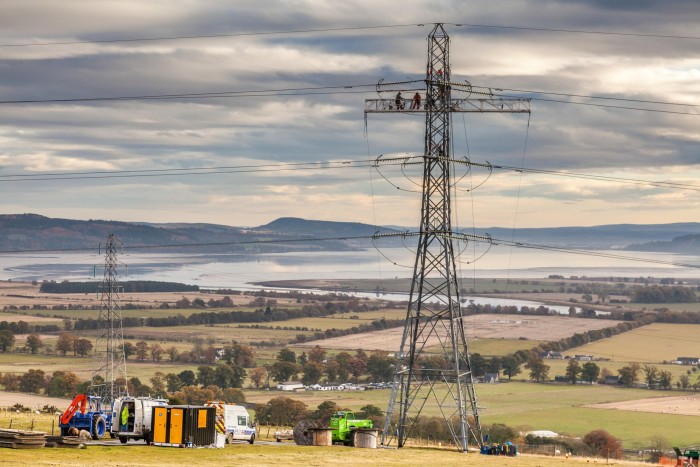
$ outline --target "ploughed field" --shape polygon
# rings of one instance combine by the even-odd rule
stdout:
[[[540,316],[500,314],[496,315],[488,314],[468,316],[465,320],[467,331],[467,339],[516,339],[541,341],[550,340],[557,340],[590,330],[601,329],[615,325],[619,322],[607,320],[576,318],[564,316]],[[313,341],[302,345],[311,348],[319,344],[322,348],[344,349],[382,350],[392,352],[399,350],[403,333],[403,328],[399,327],[385,330],[339,337]],[[427,346],[439,345],[446,331],[442,328],[442,335],[434,335],[429,338]]]

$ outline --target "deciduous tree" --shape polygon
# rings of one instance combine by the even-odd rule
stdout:
[[[23,392],[34,393],[38,394],[41,390],[45,388],[46,383],[45,376],[45,371],[38,369],[30,369],[28,372],[21,376],[19,384],[19,389]]]
[[[594,430],[585,435],[582,441],[591,448],[601,457],[621,458],[622,454],[622,445],[621,441],[604,430]]]
[[[279,382],[283,382],[288,381],[296,377],[300,370],[298,364],[287,361],[277,361],[272,365],[271,370],[272,376],[275,381]]]
[[[12,331],[8,329],[0,330],[0,351],[5,352],[9,351],[15,343],[15,337]]]
[[[255,410],[259,420],[268,423],[285,426],[294,426],[296,422],[305,417],[307,413],[307,406],[302,402],[283,396],[272,398],[267,404],[257,404]]]
[[[511,356],[507,356],[502,359],[501,363],[503,370],[503,374],[508,377],[508,381],[513,377],[518,375],[521,371],[519,362],[515,357]]]
[[[297,361],[295,352],[287,348],[283,348],[278,352],[277,357],[277,361],[282,362],[296,363]]]
[[[581,378],[585,381],[587,381],[591,384],[598,379],[601,370],[596,363],[588,361],[590,362],[585,362],[582,366]]]
[[[309,385],[313,384],[318,383],[323,373],[323,365],[315,362],[307,362],[303,367],[302,383],[305,385]]]
[[[567,365],[566,371],[566,375],[573,385],[577,383],[579,374],[583,371],[577,359],[570,359]]]
[[[540,382],[545,382],[548,378],[548,374],[550,367],[544,363],[543,359],[539,357],[531,357],[524,367],[530,370],[530,378],[535,381]]]
[[[75,338],[71,333],[63,332],[59,334],[56,344],[56,351],[60,353],[61,355],[65,356],[69,352],[73,350],[73,346]]]
[[[140,341],[135,344],[135,351],[137,359],[142,362],[145,361],[148,355],[149,347],[147,342],[143,341]]]
[[[393,367],[394,360],[388,356],[388,353],[383,351],[375,351],[368,357],[366,370],[372,381],[389,381],[393,379],[394,365]]]
[[[265,380],[266,374],[266,370],[263,368],[254,368],[250,373],[250,378],[256,389],[260,388],[262,384]]]
[[[35,333],[31,333],[33,334],[28,335],[26,339],[25,347],[29,350],[31,354],[36,354],[39,349],[44,345],[40,337]],[[31,392],[30,390],[26,392]]]
[[[91,351],[93,347],[92,341],[83,338],[79,338],[74,341],[73,348],[76,355],[83,357],[87,356]]]

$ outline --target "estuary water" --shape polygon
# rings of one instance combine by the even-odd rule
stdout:
[[[304,252],[250,255],[212,254],[160,254],[125,251],[117,256],[122,265],[118,271],[120,280],[143,280],[170,281],[198,285],[205,288],[254,288],[254,282],[297,279],[388,279],[411,277],[416,253],[404,248],[385,248],[346,252]],[[557,251],[546,251],[494,246],[487,252],[461,251],[457,260],[457,274],[463,278],[516,278],[529,279],[544,278],[550,275],[600,277],[700,278],[700,256],[676,255],[662,253],[605,251],[576,254]],[[94,254],[80,254],[24,253],[0,255],[0,280],[56,280],[83,281],[101,279],[103,273],[104,257]],[[697,267],[686,267],[664,263],[689,264]]]

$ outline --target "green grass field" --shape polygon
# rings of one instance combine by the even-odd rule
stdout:
[[[681,356],[691,357],[696,356],[700,357],[700,325],[655,323],[650,325],[641,327],[617,336],[601,340],[567,351],[567,354],[590,354],[600,358],[608,358],[615,361],[660,363],[664,361],[670,362]]]
[[[584,407],[590,404],[674,395],[680,395],[677,391],[656,391],[599,386],[534,384],[518,382],[494,385],[478,384],[476,390],[483,424],[503,423],[519,429],[547,429],[580,437],[593,429],[602,428],[622,439],[626,448],[638,448],[648,445],[651,436],[660,435],[677,445],[699,444],[700,436],[698,430],[688,428],[696,426],[700,418],[679,415],[632,412]],[[346,329],[378,319],[404,319],[405,309],[389,309],[369,312],[341,314],[318,318],[307,318],[260,324],[267,327],[305,327],[310,331],[241,328],[238,324],[226,324],[174,327],[145,327],[125,328],[124,333],[128,341],[146,340],[150,344],[158,342],[164,349],[174,346],[181,351],[190,350],[195,340],[220,346],[235,341],[245,344],[262,341],[275,342],[275,347],[255,349],[258,364],[273,361],[280,348],[299,334],[310,335],[317,329]],[[624,334],[566,351],[565,355],[588,354],[609,360],[595,363],[617,375],[617,370],[630,362],[652,365],[671,372],[675,381],[690,368],[677,365],[663,364],[680,356],[700,356],[700,325],[652,324]],[[23,373],[30,369],[40,368],[49,373],[60,370],[74,371],[82,379],[89,379],[95,365],[92,358],[46,355],[42,351],[37,356],[22,353],[0,354],[0,373]],[[361,392],[312,392],[291,394],[314,410],[321,402],[332,400],[341,406],[357,410],[370,403],[386,410],[390,392],[386,389]],[[540,341],[507,339],[476,339],[469,342],[470,352],[490,356],[503,355],[536,346]],[[197,364],[170,364],[166,354],[162,362],[137,362],[133,355],[127,363],[127,375],[137,377],[148,385],[151,376],[157,371],[178,373],[186,369],[196,370]],[[184,315],[208,310],[123,310],[123,316],[168,316],[180,313]],[[27,312],[35,322],[45,324],[37,314],[85,318],[87,311],[70,311],[36,310]],[[268,460],[264,451],[246,450],[230,451],[228,446],[224,453],[247,453],[241,459],[258,459],[261,466],[278,459]],[[264,402],[283,393],[245,389],[249,402]],[[186,452],[181,450],[156,449],[145,453],[160,457],[161,463],[181,462],[169,452]],[[564,375],[568,360],[547,360],[550,367],[549,376]],[[508,285],[510,291],[529,290],[534,287],[551,288],[553,284],[528,282]],[[506,282],[486,280],[476,287],[504,289]],[[298,462],[316,466],[314,457],[303,454]],[[90,457],[80,457],[75,465],[91,465]],[[424,415],[438,415],[437,409],[427,406]],[[56,337],[45,337],[45,344],[54,347]],[[75,333],[93,340],[94,331]],[[516,379],[527,379],[527,370],[523,369]],[[297,465],[292,455],[285,465]],[[92,446],[86,451],[90,453],[102,448]],[[310,349],[296,347],[297,354]],[[129,446],[128,452],[135,452],[136,446]],[[698,373],[691,377],[691,382],[696,382]],[[338,350],[328,349],[329,356]],[[41,459],[32,465],[43,465]],[[153,465],[144,460],[142,465]],[[534,465],[552,465],[548,462]],[[655,305],[645,305],[651,310]]]
[[[583,406],[597,403],[622,401],[653,397],[678,396],[677,392],[622,388],[603,385],[566,385],[516,383],[477,385],[477,395],[483,423],[503,423],[521,429],[535,430],[544,429],[579,437],[592,430],[602,428],[621,439],[625,448],[640,448],[648,445],[651,437],[657,435],[663,436],[675,444],[682,445],[697,443],[700,433],[687,427],[699,424],[700,418],[689,416],[588,408]]]
[[[496,464],[517,467],[527,467],[585,465],[594,461],[590,459],[559,458],[530,456],[520,456],[512,458],[485,456],[474,453],[461,453],[451,449],[405,447],[401,449],[361,449],[338,446],[323,447],[299,446],[288,443],[278,443],[263,445],[233,444],[221,449],[184,449],[165,447],[146,446],[140,443],[130,443],[125,446],[88,446],[85,450],[67,449],[4,450],[0,462],[7,465],[43,466],[47,465],[94,466],[162,466],[167,465],[210,466],[221,465],[305,467],[310,466],[328,467],[336,465],[365,467],[374,465],[404,467],[412,465],[463,466],[492,466]],[[645,465],[627,462],[623,465]],[[610,464],[620,463],[611,459]]]
[[[581,437],[595,429],[603,428],[622,440],[626,448],[640,448],[648,445],[651,437],[659,434],[678,445],[690,445],[699,441],[699,431],[687,429],[700,423],[700,417],[666,414],[659,414],[587,408],[591,404],[632,400],[651,397],[678,396],[678,392],[620,388],[602,385],[580,385],[536,384],[520,382],[496,384],[480,384],[475,387],[482,424],[504,423],[519,430],[550,430],[573,436]],[[386,390],[333,392],[315,391],[287,394],[276,391],[245,391],[248,402],[266,403],[269,399],[283,395],[302,401],[314,410],[323,401],[332,401],[341,407],[358,411],[363,405],[372,404],[386,410],[391,390]],[[427,404],[422,414],[428,416],[439,416],[438,408],[433,404]]]

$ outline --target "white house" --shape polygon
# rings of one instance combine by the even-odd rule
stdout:
[[[286,382],[283,382],[278,384],[276,388],[277,390],[284,391],[296,391],[302,389],[304,389],[304,385],[301,382],[297,381],[290,381]]]

